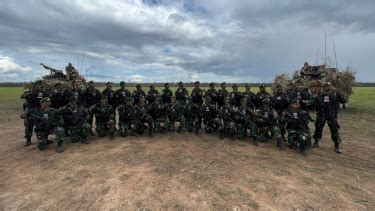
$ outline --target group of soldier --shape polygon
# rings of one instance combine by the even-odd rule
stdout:
[[[112,83],[108,82],[105,89],[101,92],[96,88],[94,82],[90,81],[84,90],[74,81],[70,89],[64,89],[61,84],[56,84],[53,91],[49,93],[43,88],[26,91],[21,97],[25,99],[24,112],[21,116],[24,120],[26,141],[25,146],[31,145],[31,138],[34,130],[36,134],[38,149],[43,150],[53,141],[48,140],[49,134],[55,134],[57,141],[57,152],[64,152],[63,139],[70,136],[72,142],[89,143],[89,137],[96,133],[99,137],[109,136],[112,140],[117,133],[121,136],[133,135],[138,136],[146,132],[151,138],[156,133],[163,133],[176,131],[180,133],[186,131],[198,134],[200,130],[210,133],[218,134],[221,139],[228,137],[249,140],[254,145],[274,138],[278,148],[284,149],[286,145],[305,154],[308,149],[319,146],[324,126],[327,121],[330,130],[335,152],[341,153],[340,144],[341,140],[338,132],[340,127],[337,118],[340,100],[329,83],[325,83],[319,93],[314,95],[300,82],[296,89],[286,93],[281,86],[277,86],[273,94],[268,93],[264,84],[259,85],[259,92],[253,94],[250,84],[245,84],[245,92],[239,92],[237,84],[232,84],[232,90],[227,92],[226,83],[221,83],[220,88],[216,91],[214,82],[209,84],[209,89],[205,90],[201,89],[198,80],[195,84],[190,96],[182,82],[178,83],[178,89],[173,93],[168,83],[164,84],[164,88],[160,94],[152,84],[146,94],[139,83],[132,93],[127,89],[126,84],[122,81],[118,90],[112,90]],[[315,122],[315,131],[312,137],[309,125],[310,120]],[[309,113],[316,110],[316,119],[311,118]],[[311,138],[315,140],[312,145]]]

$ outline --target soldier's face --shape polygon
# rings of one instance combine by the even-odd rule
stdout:
[[[122,86],[121,84],[121,88],[124,89],[125,87],[124,83]]]
[[[225,85],[221,85],[221,88],[224,89],[227,87]]]
[[[106,88],[110,88],[108,89],[112,88],[112,85],[110,84],[105,85],[108,87]]]
[[[181,84],[180,83],[179,88],[183,88],[183,85]]]
[[[304,84],[299,84],[298,87],[299,90],[303,90],[304,88]]]
[[[237,87],[232,87],[233,91],[236,92],[237,92]]]
[[[322,89],[326,92],[329,92],[330,91],[330,87],[325,87]]]
[[[260,87],[260,91],[263,92],[265,92],[265,87]]]
[[[295,103],[291,105],[292,109],[297,110],[301,109],[300,108],[300,104],[299,103]]]
[[[169,85],[167,85],[166,84],[165,89],[169,89]]]
[[[136,87],[137,90],[141,90],[141,87],[139,86]]]
[[[154,86],[150,86],[150,90],[154,90]]]
[[[51,103],[49,102],[51,101],[48,101],[43,103],[42,102],[41,107],[42,109],[46,109],[50,108]]]
[[[214,86],[212,85],[211,84],[210,89],[214,89]]]
[[[199,84],[195,84],[195,88],[199,88]]]
[[[246,91],[250,91],[250,86],[246,86],[245,90],[246,88]]]

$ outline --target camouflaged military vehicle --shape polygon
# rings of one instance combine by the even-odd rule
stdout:
[[[84,88],[86,85],[86,81],[84,77],[79,75],[79,71],[74,68],[70,63],[67,67],[72,67],[72,69],[66,71],[67,75],[61,70],[55,69],[48,66],[42,63],[40,65],[45,69],[51,71],[46,75],[42,77],[42,80],[37,80],[37,81],[26,84],[25,88],[32,90],[40,89],[42,88],[47,91],[51,91],[53,90],[55,85],[57,84],[61,84],[63,88],[71,88],[72,84],[73,83],[77,83],[80,87]]]
[[[300,70],[294,72],[291,78],[288,74],[282,74],[275,77],[273,86],[273,90],[275,90],[276,86],[280,86],[285,90],[283,91],[289,92],[296,88],[297,83],[303,82],[306,87],[310,88],[312,94],[316,95],[324,82],[330,82],[334,87],[336,92],[344,97],[348,102],[350,94],[353,94],[353,85],[355,82],[355,73],[348,66],[344,71],[339,71],[339,69],[330,67],[328,65],[310,66],[306,63],[305,63],[304,67]]]

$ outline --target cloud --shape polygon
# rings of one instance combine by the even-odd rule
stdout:
[[[29,81],[32,76],[32,68],[27,66],[22,66],[16,63],[13,58],[6,56],[0,55],[0,80],[1,82],[12,81]]]
[[[22,6],[15,1],[3,0],[0,9],[0,27],[2,54],[12,58],[23,67],[30,67],[35,75],[46,74],[38,65],[40,61],[61,70],[71,61],[83,74],[96,80],[128,80],[132,76],[143,76],[142,80],[147,82],[162,81],[189,81],[193,80],[212,81],[271,81],[276,73],[285,72],[292,72],[297,69],[307,60],[314,65],[319,48],[318,62],[324,53],[324,31],[328,36],[328,53],[333,59],[332,40],[335,36],[338,61],[340,68],[350,65],[356,68],[359,80],[375,80],[375,73],[371,70],[375,63],[366,56],[374,54],[375,20],[373,15],[374,1],[366,0],[359,2],[346,0],[336,1],[285,0],[281,1],[260,0],[248,1],[219,0],[211,1],[183,0],[179,1],[165,0],[115,0],[111,1],[101,0],[90,2],[84,0],[40,1],[24,0]],[[92,75],[109,77],[96,77]]]

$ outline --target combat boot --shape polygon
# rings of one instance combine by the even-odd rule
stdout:
[[[109,134],[110,140],[114,140],[115,139],[114,135],[114,131],[110,131]]]
[[[315,139],[313,146],[313,148],[315,148],[319,147],[319,139]]]
[[[335,152],[338,154],[342,154],[342,152],[340,148],[339,143],[335,143]]]
[[[58,153],[62,153],[64,150],[63,142],[62,141],[58,141],[57,145],[56,150]]]
[[[26,148],[26,146],[30,146],[31,144],[31,137],[27,137],[24,145]]]
[[[84,144],[89,144],[89,142],[86,138],[82,138],[81,136],[81,143]]]
[[[252,138],[252,144],[255,146],[259,145],[258,144],[258,142],[256,138]]]

